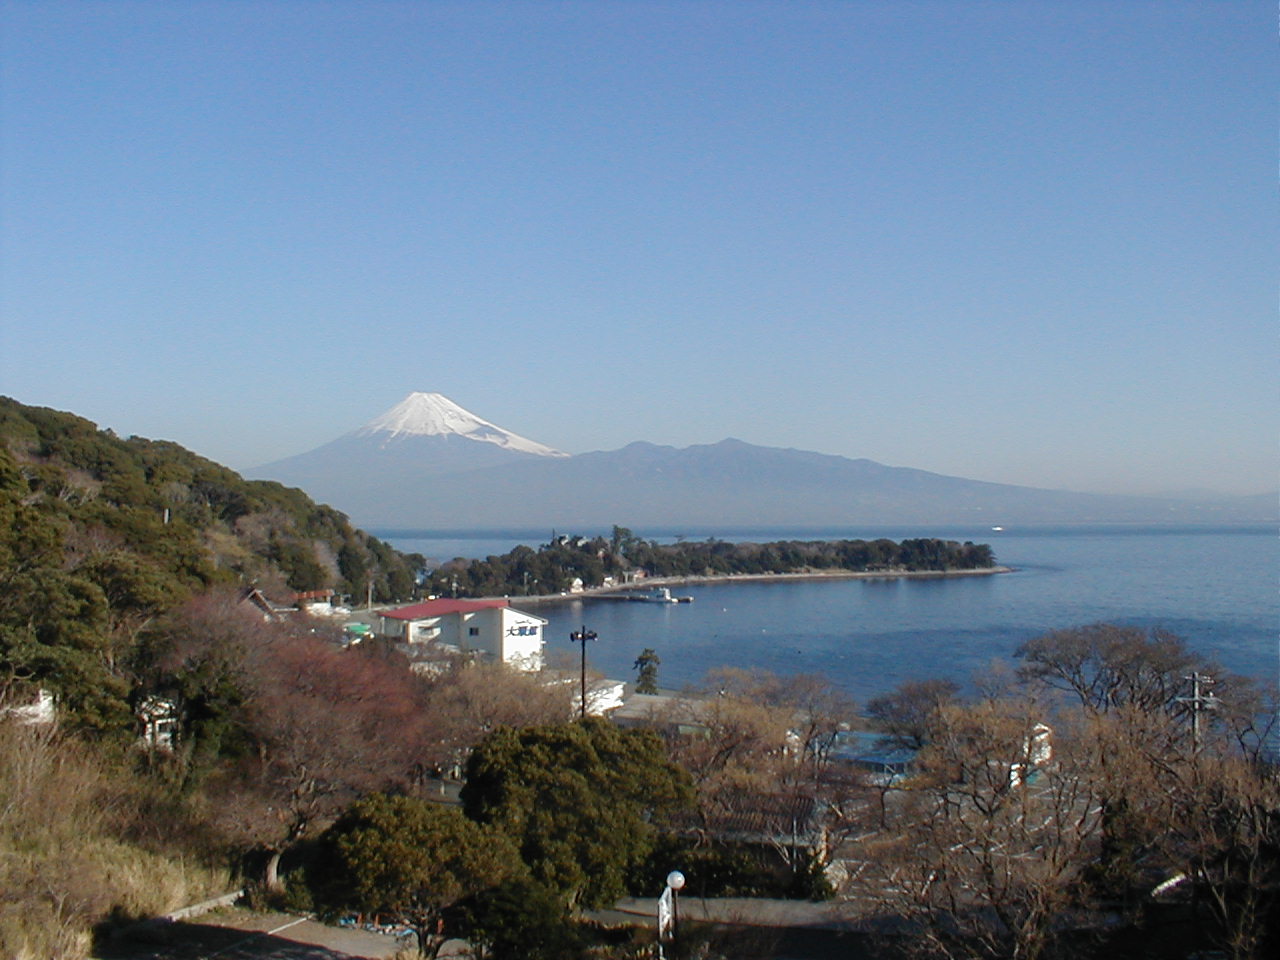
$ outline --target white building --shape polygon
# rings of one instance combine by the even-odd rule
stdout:
[[[548,621],[510,607],[507,600],[471,600],[437,599],[379,613],[379,635],[403,644],[412,652],[432,646],[444,653],[476,653],[523,670],[533,671],[541,669],[543,662],[543,631]]]

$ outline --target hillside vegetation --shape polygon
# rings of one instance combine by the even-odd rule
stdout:
[[[534,685],[476,670],[433,693],[386,649],[344,649],[324,623],[304,618],[268,622],[244,597],[250,584],[279,601],[298,591],[327,588],[381,601],[410,596],[421,558],[403,555],[351,526],[343,515],[277,483],[252,482],[173,443],[118,437],[77,416],[0,398],[0,928],[0,956],[81,958],[100,925],[154,915],[223,891],[308,830],[365,791],[404,783],[415,762],[443,763],[494,722],[524,723],[568,715],[567,694],[551,706]],[[143,716],[157,706],[173,718],[170,741],[143,739]],[[56,723],[29,723],[38,694],[53,697]],[[507,689],[518,710],[476,703],[476,687],[490,698]],[[429,736],[416,719],[431,716]]]
[[[0,586],[6,601],[0,608],[0,695],[16,686],[50,688],[78,723],[104,732],[132,724],[128,701],[147,668],[144,634],[155,618],[192,595],[218,585],[257,584],[266,594],[285,598],[292,592],[322,588],[385,601],[411,595],[416,561],[352,527],[343,515],[277,483],[246,481],[236,473],[170,442],[118,437],[77,416],[0,398]]]

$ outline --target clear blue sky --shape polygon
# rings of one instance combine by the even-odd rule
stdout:
[[[1090,2],[606,2],[65,2],[8,0],[0,10],[0,394],[76,412],[120,433],[171,439],[238,469],[305,450],[359,425],[415,390],[438,391],[493,422],[570,452],[615,448],[638,439],[681,446],[735,437],[992,480],[1083,490],[1149,492],[1201,487],[1246,494],[1276,487],[1278,429],[1276,291],[1276,28],[1272,1]]]

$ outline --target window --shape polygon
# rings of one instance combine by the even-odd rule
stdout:
[[[478,636],[480,632],[478,627],[470,627],[469,630],[469,636]]]

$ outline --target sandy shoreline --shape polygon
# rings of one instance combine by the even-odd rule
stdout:
[[[634,593],[654,588],[697,584],[874,579],[933,579],[984,576],[1013,572],[1013,568],[1004,566],[986,568],[955,570],[899,571],[860,571],[840,570],[782,573],[699,575],[645,578],[642,582],[621,586],[607,586],[588,588],[579,592],[547,595],[513,596],[508,599],[521,604],[533,604],[559,602],[567,600]]]

